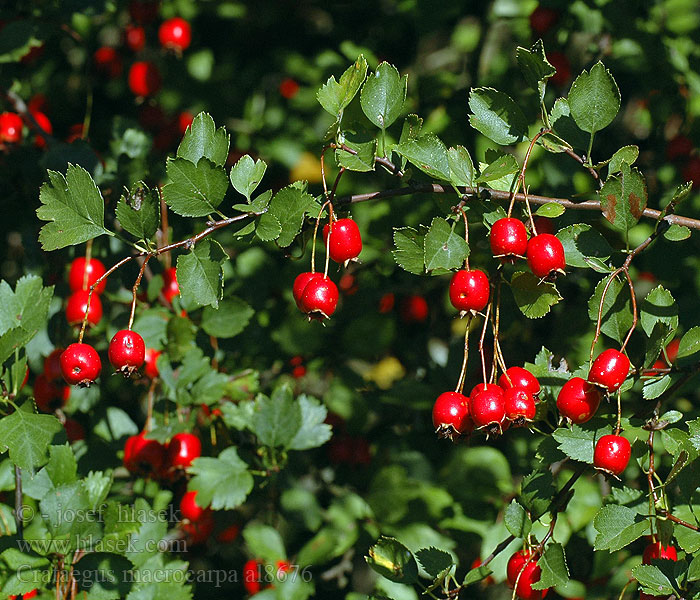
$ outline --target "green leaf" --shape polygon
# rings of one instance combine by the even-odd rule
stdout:
[[[122,195],[116,207],[116,216],[123,228],[138,239],[148,240],[155,234],[160,224],[160,199],[156,189],[151,190],[145,183],[139,182],[126,194]]]
[[[527,137],[527,120],[519,107],[506,93],[490,88],[472,88],[469,98],[469,106],[473,114],[469,116],[471,126],[493,141],[500,145],[510,145],[521,141]]]
[[[422,171],[435,178],[446,181],[450,181],[450,169],[447,148],[439,138],[433,133],[429,133],[419,137],[405,142],[394,147],[394,150]]]
[[[490,162],[486,167],[482,169],[481,175],[477,178],[476,182],[489,182],[497,180],[518,172],[519,166],[514,156],[510,154],[500,154]]]
[[[178,215],[193,217],[203,217],[213,213],[223,199],[228,188],[228,180],[224,168],[215,164],[207,158],[202,158],[196,165],[185,158],[177,158],[167,160],[166,169],[170,182],[163,187],[163,197],[167,205]]]
[[[521,312],[528,318],[533,319],[542,317],[549,313],[552,307],[562,299],[555,285],[550,282],[541,281],[530,272],[519,271],[513,274],[510,284],[516,303]]]
[[[681,339],[679,346],[677,357],[677,360],[681,366],[695,363],[700,359],[700,326],[695,326],[686,332]]]
[[[236,191],[245,196],[250,203],[251,195],[260,183],[265,173],[267,165],[263,160],[259,159],[255,162],[250,155],[246,154],[239,159],[230,172],[230,181]]]
[[[512,500],[508,507],[506,509],[504,515],[504,522],[509,532],[514,536],[518,538],[526,538],[530,532],[532,527],[531,519],[525,510],[516,500]]]
[[[217,458],[207,457],[196,458],[188,469],[188,473],[194,475],[188,485],[188,490],[197,490],[197,504],[203,507],[210,506],[214,510],[228,510],[236,508],[244,502],[253,487],[254,480],[248,470],[248,466],[238,455],[236,447],[228,447],[219,454]]]
[[[242,535],[251,554],[266,562],[274,564],[278,560],[285,559],[287,555],[282,538],[277,530],[269,526],[256,523],[250,523],[243,530]]]
[[[471,187],[474,185],[475,173],[474,165],[471,157],[467,149],[460,145],[455,146],[448,149],[448,163],[450,175],[450,180],[453,185]]]
[[[0,64],[20,61],[26,55],[34,48],[42,46],[43,42],[37,35],[37,24],[31,19],[16,19],[8,22],[0,31]]]
[[[639,148],[635,145],[627,145],[617,150],[610,159],[608,167],[608,174],[610,175],[621,171],[623,163],[629,166],[633,165],[636,161],[639,155]]]
[[[433,547],[419,550],[414,554],[423,568],[432,578],[436,578],[449,570],[454,564],[452,557],[448,552]]]
[[[220,300],[223,296],[224,277],[223,272],[223,263],[229,259],[221,245],[216,241],[210,238],[205,238],[196,245],[191,252],[179,256],[177,260],[177,278],[180,288],[180,293],[185,302],[197,306],[203,306],[210,305],[217,309]]]
[[[248,303],[234,296],[226,298],[220,302],[218,309],[208,306],[204,308],[203,312],[201,325],[204,331],[209,335],[220,338],[230,338],[235,336],[242,332],[248,324],[255,311]]]
[[[85,242],[101,235],[112,233],[104,227],[104,200],[90,174],[80,166],[69,164],[65,178],[60,172],[48,171],[49,181],[43,184],[40,191],[41,206],[37,209],[37,218],[49,222],[42,227],[38,237],[44,251],[50,251]]]
[[[277,447],[288,448],[290,444],[302,427],[302,412],[300,404],[294,401],[291,388],[286,384],[276,389],[270,398],[260,394],[255,403],[251,427],[261,444],[270,447]]]
[[[553,498],[555,493],[552,474],[549,470],[547,465],[546,470],[536,470],[522,479],[521,492],[519,498],[520,503],[533,515],[540,515],[545,512]]]
[[[344,145],[353,150],[356,154],[340,149],[335,150],[335,157],[338,165],[352,171],[361,172],[368,172],[373,170],[374,166],[377,148],[377,140],[373,139],[366,142],[352,141],[346,138]]]
[[[671,384],[673,380],[672,377],[667,374],[658,379],[648,379],[644,381],[642,393],[644,399],[650,400],[655,399],[662,395]]]
[[[397,583],[410,584],[416,581],[418,577],[418,568],[415,557],[408,549],[394,538],[388,537],[381,537],[369,550],[369,555],[365,556],[365,560],[373,570],[389,580]]]
[[[228,157],[230,137],[223,126],[217,130],[212,118],[208,113],[200,112],[186,131],[177,151],[177,157],[187,160],[196,166],[202,158],[206,158],[215,165],[223,167]]]
[[[466,587],[467,586],[472,585],[481,581],[487,578],[493,571],[487,566],[480,566],[470,570],[466,575],[463,581],[462,585]]]
[[[556,218],[560,216],[565,213],[565,208],[561,204],[554,202],[548,202],[537,209],[534,214],[537,216],[549,218]]]
[[[0,419],[0,453],[9,450],[10,460],[19,467],[26,469],[31,469],[46,462],[48,446],[55,435],[63,429],[61,424],[53,415],[41,415],[33,413],[33,402],[27,401],[20,408],[9,415]]]
[[[563,546],[557,543],[551,543],[547,545],[544,553],[537,563],[541,570],[540,579],[531,586],[536,590],[542,590],[557,586],[563,586],[567,584],[569,580],[569,573]]]
[[[282,231],[282,227],[278,219],[270,212],[266,212],[257,219],[255,223],[255,234],[263,241],[271,241],[278,238]]]
[[[516,48],[516,55],[519,66],[528,85],[538,92],[541,102],[544,98],[546,80],[556,73],[556,69],[549,62],[546,57],[542,40],[540,39],[528,50],[522,47]]]
[[[359,90],[366,77],[367,69],[367,62],[363,55],[360,55],[355,62],[342,75],[339,82],[336,81],[335,76],[331,76],[326,83],[319,90],[316,96],[318,101],[325,110],[339,120],[344,109],[348,106]]]
[[[420,275],[424,274],[424,235],[410,227],[404,227],[402,228],[394,228],[394,244],[395,248],[392,252],[396,263],[402,268],[407,271],[414,274]]]
[[[621,175],[608,178],[598,193],[603,214],[610,223],[618,230],[626,231],[638,223],[647,205],[647,189],[643,175],[636,169],[631,169],[627,163],[621,163]]]
[[[678,314],[678,307],[671,293],[660,285],[650,291],[640,306],[640,321],[642,328],[647,336],[651,336],[653,330],[656,324],[660,322],[666,324],[673,330],[677,328],[679,323]]]
[[[550,123],[556,135],[563,139],[573,147],[587,150],[588,142],[590,136],[580,129],[571,115],[571,110],[568,101],[564,98],[560,98],[555,101],[549,117]]]
[[[464,238],[454,230],[446,220],[440,217],[434,217],[429,230],[424,239],[424,257],[426,270],[429,272],[436,269],[445,269],[450,270],[459,268],[469,254],[469,248]]]
[[[632,575],[639,583],[644,593],[662,597],[666,597],[673,594],[679,589],[676,581],[668,577],[657,565],[651,565],[643,564],[635,566],[632,570]]]
[[[282,230],[277,242],[282,248],[290,245],[301,230],[305,215],[309,214],[315,218],[318,214],[319,206],[313,197],[305,191],[305,187],[298,182],[281,189],[274,196],[268,209],[271,214],[276,217],[281,226]]]
[[[630,544],[648,531],[648,521],[634,509],[625,506],[610,504],[601,508],[594,520],[594,526],[597,532],[594,544],[594,550],[607,550],[614,552]]]
[[[620,108],[620,93],[614,78],[600,61],[589,72],[583,71],[573,83],[568,96],[568,103],[570,107],[572,116],[578,126],[583,130],[592,134],[604,128],[612,122]]]
[[[388,128],[401,114],[406,97],[407,85],[407,75],[401,76],[395,67],[386,62],[381,62],[374,73],[369,74],[362,88],[360,100],[362,110],[369,120],[376,126],[382,129]]]
[[[622,282],[616,277],[609,285],[603,305],[601,332],[621,343],[631,327],[633,319],[629,289],[626,282]],[[605,277],[598,284],[588,303],[589,317],[593,322],[597,322],[602,294],[610,277]]]
[[[557,236],[561,242],[564,248],[567,268],[569,266],[584,268],[588,268],[592,265],[585,258],[594,258],[601,261],[607,261],[610,257],[612,253],[612,249],[607,241],[598,231],[587,224],[581,223],[577,223],[566,227],[558,232]]]
[[[689,238],[691,235],[691,230],[687,227],[676,224],[672,224],[663,234],[666,239],[670,241],[682,241]]]
[[[331,438],[332,434],[332,430],[331,426],[325,423],[327,412],[327,408],[316,399],[302,394],[297,399],[301,412],[301,426],[289,443],[288,448],[291,450],[305,450],[321,446]]]
[[[414,114],[409,114],[404,120],[404,121],[398,143],[400,145],[412,140],[417,139],[420,135],[423,123],[423,119]],[[406,157],[401,157],[401,168],[405,169],[407,161]]]
[[[572,459],[589,464],[593,464],[594,449],[596,441],[601,437],[612,432],[611,426],[605,426],[600,429],[592,429],[589,427],[584,428],[578,425],[573,424],[570,429],[565,427],[561,427],[555,430],[552,435],[559,444],[559,449]]]

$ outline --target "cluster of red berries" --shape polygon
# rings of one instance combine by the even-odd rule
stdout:
[[[45,100],[42,96],[38,96],[28,103],[28,111],[30,116],[25,119],[30,128],[36,124],[42,130],[38,131],[34,139],[34,145],[39,149],[44,149],[47,143],[42,131],[46,134],[51,135],[53,132],[53,127],[49,118],[46,114],[46,104]],[[7,145],[9,146],[17,144],[22,141],[24,134],[24,126],[25,122],[20,115],[14,112],[7,111],[0,114],[0,147]]]
[[[106,287],[106,279],[102,279],[95,287],[90,298],[90,289],[106,272],[104,264],[98,259],[92,257],[89,261],[84,257],[77,257],[72,262],[69,269],[68,282],[71,293],[67,301],[65,312],[67,321],[71,325],[81,325],[85,317],[89,325],[94,326],[98,324],[103,314],[103,309],[100,297]]]
[[[322,319],[330,318],[336,309],[339,296],[338,287],[326,274],[312,271],[299,274],[295,279],[293,286],[293,296],[298,308],[310,318]],[[325,225],[323,229],[323,236],[328,248],[330,258],[336,262],[344,264],[358,257],[362,249],[362,241],[359,229],[355,221],[348,218],[335,220],[331,225]]]

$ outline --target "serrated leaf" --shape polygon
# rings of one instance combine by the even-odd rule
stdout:
[[[514,536],[518,538],[526,538],[530,532],[532,527],[531,519],[525,510],[516,500],[512,500],[508,507],[506,509],[504,515],[504,522],[509,532]]]
[[[450,174],[450,180],[453,185],[471,187],[474,185],[475,171],[472,159],[467,149],[460,145],[455,146],[448,149],[448,163]]]
[[[318,214],[319,206],[313,197],[309,194],[298,184],[292,184],[281,189],[273,197],[268,210],[278,220],[282,229],[277,243],[282,247],[286,247],[290,245],[301,230],[305,215],[309,214],[315,218]]]
[[[603,214],[610,223],[618,230],[626,231],[638,223],[647,205],[647,189],[643,175],[636,169],[631,169],[627,163],[621,163],[621,175],[608,178],[598,193]]]
[[[520,271],[515,273],[512,277],[510,284],[517,306],[526,317],[531,319],[540,318],[548,314],[552,307],[562,299],[555,285],[549,282],[541,281],[530,272],[524,272]]]
[[[221,245],[216,241],[210,238],[205,238],[197,244],[191,252],[179,256],[177,260],[177,278],[180,288],[180,293],[184,301],[195,306],[205,306],[210,305],[216,308],[223,295],[223,264],[228,258]]]
[[[444,181],[450,181],[450,169],[447,149],[443,142],[433,133],[429,133],[398,145],[394,147],[395,151],[421,170],[431,176]]]
[[[302,412],[300,404],[294,401],[291,388],[287,385],[283,385],[275,390],[269,398],[263,395],[259,395],[255,402],[253,415],[251,423],[251,428],[261,444],[270,447],[277,447],[288,448],[290,444],[302,427]]]
[[[454,563],[451,555],[447,552],[433,547],[418,550],[415,555],[423,568],[432,578],[436,578],[444,572],[450,569]]]
[[[65,178],[60,172],[48,170],[49,181],[43,184],[40,191],[41,206],[36,210],[39,220],[50,221],[41,228],[39,239],[43,250],[50,251],[85,242],[101,235],[112,233],[104,227],[104,200],[89,172],[80,166],[69,164]]]
[[[685,365],[697,362],[700,357],[700,326],[695,326],[686,332],[681,339],[678,350],[677,359],[680,365]]]
[[[564,140],[574,148],[587,149],[588,142],[590,136],[579,128],[572,116],[570,107],[568,101],[564,98],[559,98],[555,102],[549,116],[550,123],[556,135]]]
[[[623,162],[629,166],[633,165],[636,161],[639,155],[639,148],[635,145],[627,145],[617,150],[610,159],[608,166],[608,174],[610,175],[621,171]]]
[[[516,55],[519,66],[528,85],[538,92],[540,101],[544,98],[545,86],[546,80],[556,73],[556,69],[549,62],[546,57],[542,40],[540,39],[528,50],[522,47],[516,48]]]
[[[271,241],[278,238],[282,231],[282,226],[276,216],[268,211],[257,218],[255,222],[255,234],[263,241]]]
[[[388,537],[381,537],[369,550],[369,555],[365,556],[365,560],[373,570],[391,581],[398,583],[410,584],[416,581],[418,577],[418,568],[415,557],[406,547],[394,538]]]
[[[569,580],[569,573],[563,546],[557,543],[551,543],[547,545],[544,553],[537,563],[541,570],[540,579],[531,586],[536,590],[542,590],[557,586],[563,586],[567,584]]]
[[[373,139],[365,142],[353,141],[346,138],[345,145],[356,153],[354,154],[342,149],[335,149],[335,156],[338,165],[352,171],[361,172],[368,172],[373,170],[374,166],[377,148],[377,140]]]
[[[499,145],[509,145],[522,141],[527,135],[527,120],[518,105],[506,94],[492,88],[473,88],[470,93],[469,100],[469,106],[472,112],[469,118],[471,126]]]
[[[163,197],[167,205],[178,215],[193,217],[203,217],[213,213],[224,197],[228,188],[228,180],[224,168],[215,164],[207,158],[202,158],[196,165],[184,158],[177,158],[167,160],[166,169],[170,182],[163,187]]]
[[[392,253],[396,262],[400,267],[409,272],[415,274],[420,275],[424,274],[424,236],[414,229],[409,227],[395,228],[393,237],[395,248]]]
[[[648,529],[648,521],[634,509],[625,506],[610,504],[601,508],[594,520],[594,527],[598,533],[595,539],[594,550],[607,550],[614,552],[628,545],[646,533]]]
[[[626,280],[624,283],[615,277],[608,288],[603,305],[601,332],[621,343],[631,327],[633,318],[629,291]],[[589,317],[593,322],[597,322],[602,294],[610,277],[605,277],[598,284],[588,303]]]
[[[561,216],[565,212],[565,208],[561,204],[554,202],[548,202],[537,209],[534,214],[537,216],[549,218],[555,218]]]
[[[210,306],[205,307],[203,311],[201,325],[203,330],[209,335],[220,338],[231,338],[243,331],[256,311],[246,302],[241,299],[231,295],[220,302],[218,309]]]
[[[612,253],[612,249],[607,241],[597,230],[593,229],[590,225],[582,223],[578,223],[566,227],[558,232],[557,236],[561,242],[564,248],[566,261],[566,265],[576,267],[584,268],[593,266],[586,259],[594,258],[601,261],[607,261],[610,257]]]
[[[678,586],[676,582],[671,580],[660,568],[655,565],[642,564],[635,566],[632,570],[632,575],[639,583],[644,593],[662,597],[666,597],[674,593],[674,591],[678,590]]]
[[[287,446],[291,450],[304,450],[321,446],[331,438],[332,434],[332,430],[331,426],[325,423],[327,412],[327,408],[314,398],[302,394],[297,399],[301,413],[301,426]]]
[[[250,155],[246,154],[240,158],[232,168],[230,172],[230,181],[236,191],[245,196],[248,201],[250,201],[251,195],[260,183],[265,173],[267,165],[263,160],[259,159],[256,162]]]
[[[572,459],[589,464],[593,464],[593,460],[595,444],[598,439],[604,435],[611,433],[612,429],[608,426],[598,429],[584,428],[574,423],[571,428],[561,427],[555,430],[552,435],[559,444],[559,449]]]
[[[331,76],[326,83],[319,90],[316,96],[318,101],[325,110],[339,120],[343,110],[348,106],[359,90],[366,77],[367,69],[367,62],[363,55],[360,55],[353,65],[352,65],[341,75],[339,83],[336,81],[335,76]]]
[[[262,560],[273,564],[278,560],[287,558],[286,552],[282,538],[277,530],[269,526],[256,523],[250,523],[244,529],[242,533],[244,539],[249,550],[253,556],[258,557]]]
[[[376,126],[382,129],[389,127],[401,114],[406,97],[407,85],[407,75],[401,76],[395,67],[386,62],[381,62],[375,72],[369,74],[362,88],[360,100],[362,110],[369,120]]]
[[[687,227],[676,224],[672,224],[663,234],[666,239],[670,241],[682,241],[689,238],[691,235],[691,230]]]
[[[47,459],[47,449],[52,439],[62,428],[61,424],[53,415],[41,415],[33,413],[33,402],[27,401],[20,408],[9,415],[0,419],[0,453],[9,450],[10,460],[20,468],[31,469],[44,463]]]
[[[490,182],[501,179],[518,172],[519,166],[514,156],[510,154],[500,154],[485,167],[481,169],[481,174],[477,178],[476,182]]]
[[[651,336],[653,330],[656,324],[660,322],[666,324],[674,331],[678,326],[678,307],[671,293],[660,285],[648,292],[646,297],[641,304],[640,309],[640,321],[642,328],[647,336]]]
[[[227,161],[230,141],[230,137],[223,126],[217,129],[211,116],[207,113],[201,112],[195,118],[186,131],[184,136],[178,147],[177,157],[187,160],[196,166],[202,158],[206,158],[217,166],[223,166]]]
[[[424,239],[424,257],[426,270],[429,272],[435,269],[443,269],[452,270],[460,267],[469,253],[469,248],[464,238],[444,219],[440,217],[434,217],[429,230]]]
[[[188,490],[197,490],[197,504],[203,507],[210,506],[214,510],[229,510],[235,508],[244,502],[253,487],[253,477],[248,470],[248,465],[239,457],[235,447],[228,447],[219,454],[217,458],[207,457],[196,458],[188,469],[188,473],[194,475],[188,485]]]
[[[123,228],[138,239],[148,240],[155,234],[160,224],[160,200],[157,190],[151,190],[144,182],[139,182],[126,194],[121,197],[115,210],[116,216]]]
[[[620,93],[614,78],[600,61],[589,72],[583,71],[573,83],[568,95],[568,103],[571,110],[571,114],[578,126],[583,130],[592,134],[604,128],[612,122],[620,108]]]

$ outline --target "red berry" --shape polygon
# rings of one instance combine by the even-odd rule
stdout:
[[[208,512],[212,511],[206,507],[201,507],[196,501],[197,490],[193,490],[191,491],[187,491],[182,498],[180,504],[180,511],[183,518],[193,522],[199,521]]]
[[[512,260],[517,257],[525,256],[527,249],[527,231],[524,224],[517,219],[508,217],[497,220],[492,227],[489,236],[490,244],[493,256],[508,260]]]
[[[221,531],[217,536],[217,541],[224,543],[232,543],[238,537],[240,530],[240,526],[236,524],[232,524]]]
[[[165,21],[160,25],[158,34],[160,43],[163,48],[172,49],[178,52],[182,52],[190,46],[191,40],[191,28],[189,22],[180,17],[175,17]]]
[[[683,171],[683,177],[685,181],[692,181],[692,189],[696,189],[700,188],[700,156],[692,156],[689,160],[685,167]]]
[[[533,589],[532,585],[540,580],[541,574],[541,569],[534,560],[524,566],[515,587],[516,596],[522,600],[542,600],[547,594],[550,589],[538,590]]]
[[[550,77],[550,81],[554,84],[561,87],[567,84],[571,77],[571,68],[569,59],[563,52],[547,52],[547,60],[556,70],[555,74]]]
[[[400,309],[400,315],[403,321],[407,323],[421,323],[425,321],[429,314],[429,307],[427,302],[423,296],[417,295],[412,295],[403,299]]]
[[[127,47],[134,52],[139,52],[145,47],[146,41],[146,35],[145,30],[142,26],[130,24],[128,24],[125,29],[125,40]]]
[[[393,293],[385,293],[380,299],[379,303],[378,310],[380,314],[384,314],[388,313],[392,311],[395,303],[395,297]]]
[[[151,348],[147,348],[145,352],[145,366],[144,371],[145,375],[152,379],[158,377],[159,371],[157,365],[157,360],[161,353],[160,351]]]
[[[72,443],[76,442],[76,441],[85,439],[86,435],[85,429],[79,422],[74,419],[68,418],[63,425],[69,442]]]
[[[324,243],[328,240],[330,230],[329,252],[331,259],[338,263],[342,263],[355,258],[359,255],[362,249],[362,241],[359,229],[355,221],[345,217],[334,222],[331,227],[327,223],[323,229],[323,233]]]
[[[196,545],[204,543],[210,538],[213,533],[215,526],[215,522],[213,514],[208,508],[208,512],[203,515],[199,521],[195,522],[185,522],[181,523],[181,527],[188,535],[189,541],[192,545]]]
[[[129,71],[128,80],[129,88],[135,96],[149,96],[154,94],[161,88],[161,77],[158,68],[152,63],[148,61],[138,61],[133,63]]]
[[[143,475],[151,475],[160,473],[165,460],[166,449],[157,440],[145,438],[147,432],[143,431],[138,434],[131,436],[126,441],[124,449],[124,465],[131,473]]]
[[[443,392],[435,401],[432,411],[432,421],[437,433],[441,437],[447,437],[451,439],[460,434],[471,432],[472,425],[469,413],[469,399],[461,393],[453,392]]]
[[[482,311],[488,303],[490,291],[490,286],[488,278],[484,272],[476,269],[471,270],[460,270],[454,273],[451,280],[449,288],[449,297],[452,304],[458,311]]]
[[[179,284],[177,280],[176,269],[175,267],[170,267],[163,272],[163,285],[162,292],[167,302],[172,303],[173,299],[180,294]]]
[[[111,79],[116,79],[121,75],[123,68],[123,63],[121,58],[115,49],[111,47],[103,46],[96,50],[93,55],[93,59],[97,72]]]
[[[56,348],[45,358],[44,362],[43,373],[47,380],[50,381],[62,380],[62,374],[60,364],[60,356],[63,350],[62,348]]]
[[[648,545],[644,550],[642,564],[651,564],[651,561],[655,559],[664,559],[672,561],[677,561],[677,551],[675,547],[671,545],[665,547],[658,541]]]
[[[82,343],[73,343],[64,350],[60,357],[60,364],[62,373],[65,380],[68,384],[76,385],[89,386],[100,375],[101,369],[101,361],[99,355],[95,349],[88,344]]]
[[[294,97],[298,93],[299,89],[299,84],[294,80],[290,78],[286,78],[279,84],[279,91],[282,96],[286,99],[290,99]]]
[[[597,410],[600,402],[600,392],[596,387],[583,379],[579,377],[574,377],[565,383],[558,395],[557,400],[557,407],[561,415],[566,418],[577,424],[581,424],[586,422],[592,418]]]
[[[355,275],[345,272],[341,277],[339,281],[338,287],[344,294],[349,296],[354,295],[358,291],[358,287]]]
[[[588,381],[603,388],[608,392],[613,392],[619,389],[625,380],[630,370],[630,362],[626,355],[615,349],[608,349],[599,355],[593,362],[588,377]]]
[[[297,379],[298,379],[306,375],[307,370],[305,366],[301,365],[297,366],[292,369],[292,376]]]
[[[7,143],[17,143],[22,139],[23,127],[23,123],[21,118],[18,114],[10,112],[4,112],[0,114],[0,142]]]
[[[47,413],[51,413],[65,405],[69,397],[70,392],[70,388],[61,381],[49,381],[44,374],[39,374],[36,379],[33,386],[33,394],[38,409],[43,412]]]
[[[680,342],[680,338],[676,338],[669,343],[666,347],[666,354],[671,364],[675,363],[678,354]]]
[[[507,369],[505,373],[501,375],[498,381],[498,385],[505,390],[513,387],[518,388],[522,388],[535,398],[540,392],[540,384],[536,377],[525,368],[517,366],[514,366]]]
[[[202,450],[201,440],[195,434],[183,432],[173,436],[168,445],[167,450],[167,461],[170,467],[188,468],[195,459],[201,456]]]
[[[261,572],[263,565],[262,561],[255,559],[250,559],[244,564],[243,571],[243,583],[246,590],[250,595],[258,593],[261,589]]]
[[[538,5],[530,15],[529,19],[531,28],[534,33],[539,36],[543,36],[556,22],[558,18],[558,13],[556,10]]]
[[[496,391],[492,389],[487,389],[482,391],[478,391],[475,395],[471,396],[469,401],[472,420],[476,428],[489,428],[489,433],[501,432],[506,417],[505,410],[505,403],[503,391],[500,394]]]
[[[630,442],[625,438],[619,435],[614,435],[610,434],[601,437],[597,442],[594,451],[594,466],[599,469],[617,476],[621,474],[628,465],[631,455],[631,449]]]
[[[115,334],[110,342],[108,350],[108,354],[110,362],[114,368],[127,376],[129,376],[143,365],[145,360],[145,344],[143,339],[140,334],[130,330],[120,330]]]
[[[46,134],[51,135],[53,132],[53,128],[50,120],[47,115],[39,111],[32,111],[31,113],[34,119],[39,126]],[[45,137],[42,133],[38,132],[37,133],[34,143],[37,148],[41,149],[45,148],[47,142]]]
[[[320,278],[314,278],[309,281],[304,290],[300,300],[300,306],[302,311],[313,317],[322,318],[328,318],[335,312],[339,296],[337,287],[329,278],[323,276]]]
[[[508,585],[513,588],[520,572],[528,559],[532,555],[531,551],[526,549],[517,551],[511,556],[507,564],[506,572]],[[536,562],[536,558],[532,560]]]
[[[185,134],[188,127],[190,127],[195,117],[188,111],[183,111],[178,114],[177,120],[177,129],[181,136]]]
[[[35,597],[38,593],[38,589],[34,589],[29,592],[25,593],[20,596],[16,595],[10,595],[8,596],[8,600],[16,600],[21,597],[22,599],[23,600],[30,600],[30,599]]]
[[[159,11],[159,0],[132,0],[129,5],[129,11],[132,19],[137,22],[143,24],[149,23],[157,18]]]
[[[693,149],[693,142],[684,135],[680,134],[668,141],[666,149],[666,156],[669,161],[674,161],[678,159],[686,159],[691,153]]]
[[[314,272],[303,272],[296,276],[293,285],[293,296],[297,305],[297,307],[301,309],[301,298],[306,287],[306,286],[311,280],[324,277],[322,273]]]
[[[473,387],[470,393],[470,398],[475,396],[477,394],[487,390],[500,395],[504,395],[504,389],[500,386],[496,384],[492,383],[479,383]]]
[[[74,292],[69,296],[66,307],[66,319],[70,325],[81,325],[87,311],[87,321],[89,325],[94,326],[98,324],[102,317],[103,313],[102,304],[99,295],[93,292],[88,309],[88,296],[91,294],[86,290],[79,290]]]
[[[532,395],[522,388],[510,388],[504,391],[504,405],[506,418],[511,421],[517,424],[522,424],[526,421],[533,421],[536,413],[536,404]]]
[[[87,290],[101,277],[105,274],[106,270],[105,266],[99,259],[91,258],[89,264],[84,257],[77,257],[71,263],[68,276],[68,283],[71,291]],[[94,293],[99,294],[103,294],[106,284],[106,279],[104,279],[94,288]]]
[[[527,261],[531,271],[536,276],[540,278],[548,277],[555,272],[564,270],[566,266],[564,250],[562,245],[558,238],[552,234],[542,233],[531,238],[527,245]]]

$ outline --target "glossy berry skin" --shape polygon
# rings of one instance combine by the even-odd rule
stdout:
[[[564,384],[557,397],[557,407],[561,415],[576,424],[581,424],[586,422],[594,416],[599,406],[600,400],[600,391],[592,384],[579,377],[574,377]]]
[[[541,278],[547,277],[555,272],[564,270],[566,266],[564,250],[562,245],[558,238],[552,234],[542,233],[531,238],[528,243],[526,252],[528,265],[535,276]]]
[[[40,374],[36,379],[33,386],[33,394],[37,407],[41,412],[52,413],[57,409],[65,406],[70,394],[70,388],[65,385],[63,381],[49,381],[44,374]]]
[[[50,381],[62,380],[62,374],[60,364],[60,356],[63,351],[63,348],[56,348],[44,359],[43,373],[46,379]]]
[[[672,545],[664,547],[661,543],[657,541],[646,546],[643,555],[642,564],[651,564],[651,561],[657,559],[663,559],[673,561],[677,561],[677,549]]]
[[[451,280],[449,288],[449,297],[452,304],[458,311],[482,311],[488,303],[490,292],[490,286],[488,278],[484,272],[476,269],[470,270],[463,269],[454,273]]]
[[[618,476],[624,471],[628,464],[631,456],[631,449],[630,442],[622,436],[610,434],[601,437],[597,442],[594,451],[594,466],[599,469],[614,475]]]
[[[152,379],[158,377],[159,371],[157,365],[157,360],[161,353],[160,351],[151,348],[147,348],[145,354],[145,363],[144,374],[148,377]]]
[[[457,434],[468,433],[471,429],[472,425],[469,413],[469,399],[462,394],[455,392],[443,392],[436,400],[432,410],[432,416],[433,424],[436,430],[441,437],[452,437]]]
[[[180,510],[182,518],[187,519],[192,522],[198,522],[206,513],[211,511],[206,507],[201,507],[196,501],[197,490],[193,490],[185,493],[180,502]]]
[[[160,73],[157,67],[152,63],[148,61],[138,61],[133,63],[129,71],[128,78],[128,84],[131,91],[135,96],[144,97],[155,94],[160,88],[162,82]]]
[[[87,310],[87,321],[89,325],[94,326],[98,324],[102,317],[103,313],[102,303],[98,294],[93,292],[88,310],[88,300],[89,292],[86,290],[78,290],[69,296],[66,306],[66,319],[70,325],[81,325]]]
[[[522,388],[513,388],[506,389],[503,396],[506,419],[517,424],[533,421],[536,413],[536,404],[532,395]]]
[[[189,22],[180,17],[175,17],[165,21],[160,25],[158,34],[160,43],[163,48],[170,49],[181,52],[188,48],[191,43],[191,28]]]
[[[504,389],[500,386],[496,384],[492,383],[479,383],[473,387],[470,393],[470,398],[483,391],[488,390],[499,395],[504,395]]]
[[[470,407],[472,419],[476,428],[494,426],[500,430],[506,418],[505,411],[505,402],[503,392],[499,393],[492,389],[483,390],[470,397]]]
[[[335,312],[339,296],[337,286],[327,277],[313,278],[305,287],[300,300],[301,310],[313,317],[328,318]]]
[[[359,255],[362,249],[362,241],[359,229],[355,221],[345,217],[334,222],[331,228],[327,223],[323,229],[323,233],[324,243],[327,242],[331,259],[338,263],[342,263],[355,258]]]
[[[514,366],[507,369],[505,373],[501,375],[498,381],[498,385],[505,390],[514,387],[523,389],[536,398],[540,391],[540,384],[536,377],[525,368],[517,366]]]
[[[676,338],[669,343],[665,348],[667,357],[671,364],[675,363],[678,354],[680,343],[680,338]]]
[[[64,350],[60,357],[60,364],[62,373],[65,380],[68,384],[75,385],[89,386],[92,383],[99,377],[101,370],[101,361],[99,355],[95,349],[88,344],[82,343],[73,343]]]
[[[417,295],[412,295],[403,299],[400,308],[400,315],[403,321],[407,323],[421,323],[425,321],[429,314],[429,307],[427,302],[423,296]]]
[[[105,274],[106,270],[105,265],[98,259],[92,257],[88,263],[84,257],[77,257],[71,263],[68,276],[68,283],[72,292],[83,290],[87,290],[101,277]],[[103,294],[106,284],[106,279],[104,279],[96,286],[93,294]],[[87,270],[87,276],[84,274]]]
[[[542,600],[547,594],[549,589],[539,590],[533,589],[532,585],[540,580],[541,574],[541,570],[534,560],[522,567],[522,571],[515,587],[516,596],[522,600]]]
[[[201,440],[195,434],[183,432],[173,436],[168,445],[167,450],[167,462],[170,467],[183,468],[190,466],[195,459],[201,456],[202,450]]]
[[[593,362],[588,377],[588,381],[604,389],[609,393],[616,391],[619,389],[625,380],[630,370],[630,362],[626,355],[615,349],[608,349],[601,353]]]
[[[244,564],[243,571],[243,583],[246,590],[250,595],[256,594],[262,589],[261,580],[261,572],[263,565],[262,561],[255,559],[250,559]]]
[[[17,143],[22,139],[23,127],[23,123],[21,118],[18,114],[10,112],[4,112],[0,114],[0,142],[5,143]]]
[[[163,284],[162,293],[168,303],[172,303],[173,299],[180,294],[179,284],[177,280],[176,269],[175,267],[170,267],[163,272]]]
[[[108,354],[110,362],[114,368],[128,376],[143,365],[145,360],[145,344],[143,339],[140,334],[130,330],[120,330],[115,334],[110,342],[108,350]]]
[[[130,24],[126,26],[124,34],[126,44],[132,52],[139,52],[145,47],[146,41],[146,34],[143,27]]]
[[[293,296],[297,305],[297,307],[301,309],[301,298],[307,284],[314,279],[323,278],[323,274],[316,272],[303,272],[296,276],[293,285]]]
[[[527,231],[524,224],[520,220],[508,217],[500,219],[493,224],[489,236],[490,244],[493,256],[506,259],[525,256],[527,248]]]
[[[165,461],[165,448],[156,440],[145,438],[147,432],[143,431],[138,434],[131,436],[126,441],[124,449],[124,466],[132,473],[142,475],[155,474],[160,473]]]

